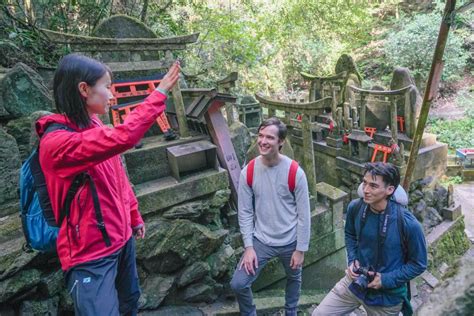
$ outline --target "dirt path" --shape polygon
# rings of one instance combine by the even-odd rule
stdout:
[[[465,117],[466,104],[458,104],[459,100],[456,98],[459,97],[459,93],[463,93],[469,99],[467,90],[472,89],[470,87],[474,86],[474,77],[470,74],[466,74],[463,79],[449,85],[447,85],[442,89],[441,89],[439,97],[434,101],[430,110],[429,116],[435,118],[440,118],[448,120],[454,120],[461,119]],[[472,100],[472,91],[470,97]]]

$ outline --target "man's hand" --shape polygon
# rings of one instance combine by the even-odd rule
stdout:
[[[167,73],[160,82],[158,88],[168,91],[172,89],[178,80],[179,78],[180,68],[179,61],[176,61],[171,67]]]
[[[375,272],[375,276],[371,283],[370,283],[366,286],[369,288],[378,289],[382,288],[381,275],[381,274],[377,272],[376,274]],[[369,274],[373,276],[374,274],[374,272],[369,272]]]
[[[357,269],[361,266],[360,265],[358,260],[354,260],[349,266],[346,270],[346,275],[347,275],[354,281],[361,275],[356,273],[355,274],[354,270],[359,270]]]
[[[302,267],[304,260],[304,252],[296,250],[295,250],[292,255],[290,262],[290,267],[294,270],[295,270]]]
[[[145,231],[146,231],[144,223],[133,228],[133,235],[134,235],[136,239],[144,239],[145,237]]]
[[[238,269],[241,270],[243,266],[245,270],[248,275],[251,275],[249,274],[255,275],[256,272],[255,272],[258,267],[258,261],[256,253],[253,247],[247,247],[245,250],[242,260]]]

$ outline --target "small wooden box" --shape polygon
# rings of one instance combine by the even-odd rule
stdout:
[[[205,140],[174,146],[167,148],[167,154],[172,176],[179,181],[184,176],[189,175],[208,169],[218,169],[218,166],[216,152],[216,146],[208,141]]]

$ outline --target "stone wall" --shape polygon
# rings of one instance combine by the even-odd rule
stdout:
[[[162,305],[177,304],[187,304],[201,302],[212,302],[224,292],[236,262],[235,252],[241,242],[225,228],[229,225],[220,211],[226,207],[230,192],[227,188],[227,174],[223,171],[220,183],[223,184],[221,189],[213,193],[163,209],[145,216],[147,231],[146,239],[137,241],[137,260],[142,292],[139,304],[141,310],[153,310]],[[2,256],[0,260],[0,305],[6,310],[21,310],[27,313],[36,310],[42,312],[72,311],[72,302],[64,286],[63,276],[56,256],[23,251],[24,238],[21,232],[21,221],[16,214],[4,217],[0,221],[0,246],[2,250]]]
[[[32,149],[31,136],[31,117],[38,117],[32,113],[43,110],[51,111],[53,104],[51,94],[46,88],[42,79],[34,70],[23,64],[19,63],[5,73],[4,77],[0,81],[0,217],[18,212],[18,207],[19,196],[18,192],[19,186],[19,174],[22,161],[26,159]]]

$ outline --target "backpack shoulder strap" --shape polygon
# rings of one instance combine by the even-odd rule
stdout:
[[[91,189],[95,214],[97,222],[97,227],[101,233],[104,241],[108,248],[111,244],[110,238],[106,230],[101,208],[97,191],[95,184],[92,178],[88,173],[84,172],[76,176],[70,186],[67,192],[64,205],[60,215],[59,222],[59,227],[60,227],[65,218],[69,217],[71,205],[75,195],[80,187],[87,181],[89,182]]]
[[[362,229],[365,224],[365,218],[363,217],[363,213],[365,209],[364,204],[363,198],[359,198],[359,199],[356,205],[357,211],[357,217],[360,217],[359,224],[356,230],[356,234],[357,242],[359,242],[360,238],[360,234]]]
[[[408,258],[408,240],[406,232],[404,216],[405,209],[402,205],[398,205],[397,210],[397,223],[400,239],[405,262],[407,262]]]
[[[408,237],[406,231],[406,227],[404,217],[404,212],[407,211],[406,207],[402,205],[398,205],[397,210],[397,225],[398,227],[401,244],[403,254],[404,258],[403,259],[406,264],[408,261]],[[406,284],[407,288],[407,297],[410,302],[411,299],[411,285],[409,280]]]
[[[38,194],[38,201],[43,211],[43,214],[46,221],[50,226],[57,226],[57,222],[56,222],[47,190],[45,177],[40,164],[39,159],[39,143],[38,146],[33,152],[30,162],[30,168],[33,179],[34,185]],[[68,126],[61,124],[57,123],[53,123],[48,125],[42,137],[47,134],[56,130],[62,129],[70,131],[75,131]],[[33,195],[29,195],[32,196],[26,205],[30,205]]]
[[[288,178],[288,183],[289,191],[293,193],[295,191],[296,183],[296,179],[297,171],[299,166],[297,162],[294,160],[292,160],[289,171]]]
[[[45,131],[43,135],[43,136],[47,134],[48,133],[58,130],[66,130],[71,132],[75,132],[75,130],[63,124],[57,123],[53,123],[49,125],[48,126]]]
[[[253,177],[255,165],[255,159],[253,159],[248,163],[247,168],[247,183],[249,187],[252,187],[253,181]]]

